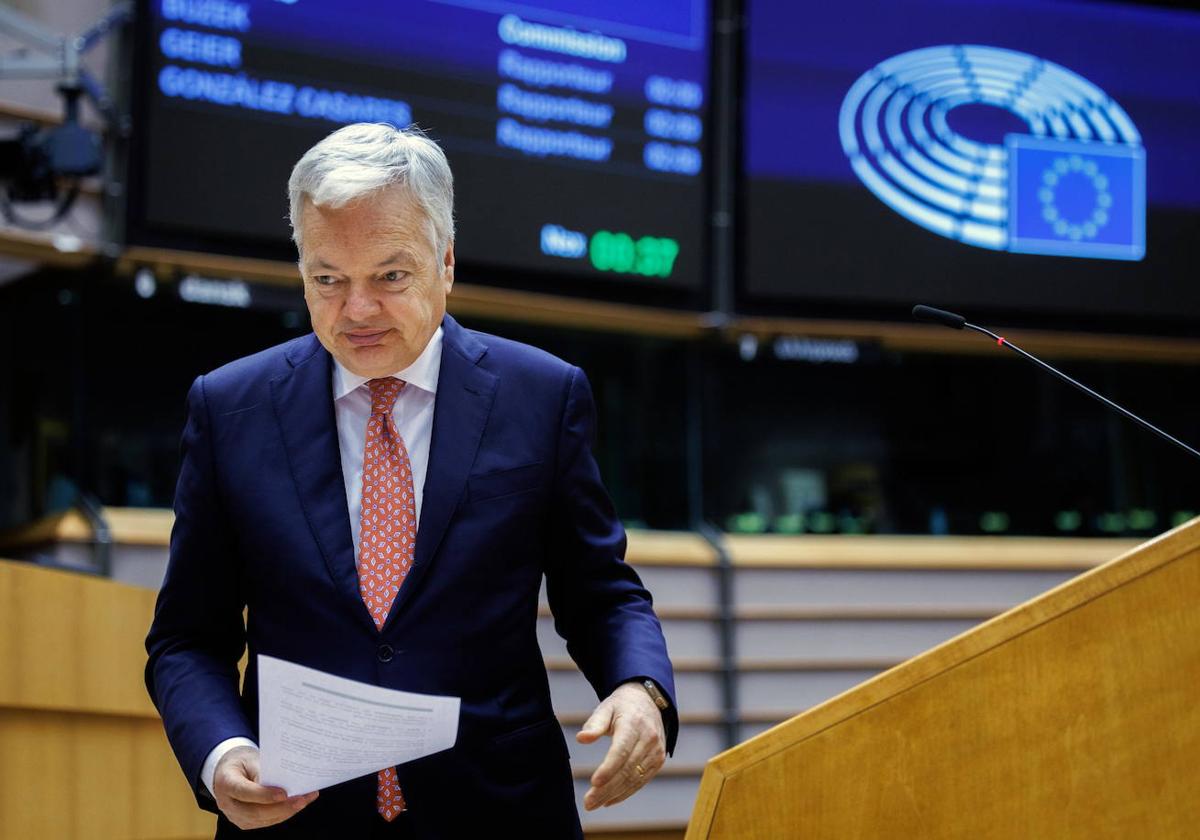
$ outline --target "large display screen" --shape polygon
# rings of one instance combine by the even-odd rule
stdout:
[[[697,291],[703,283],[709,0],[583,2],[579,0],[143,0],[140,11],[135,133],[128,238],[130,242],[291,259],[285,186],[291,167],[309,146],[344,123],[363,121],[420,126],[443,145],[456,177],[457,256],[462,265],[534,272],[567,291],[574,285]]]
[[[1200,201],[1200,13],[1146,5],[1045,0],[912,0],[900,4],[845,0],[834,5],[748,0],[744,98],[742,303],[752,308],[783,305],[792,312],[901,316],[914,302],[1021,316],[1079,327],[1180,323],[1200,319],[1200,283],[1196,283]]]

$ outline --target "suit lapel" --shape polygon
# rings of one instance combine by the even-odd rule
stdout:
[[[332,394],[332,358],[311,334],[287,355],[293,369],[271,383],[273,405],[304,514],[337,590],[352,602],[351,608],[374,629],[374,624],[360,596],[352,543]]]
[[[432,565],[452,517],[462,498],[470,468],[474,461],[492,405],[497,380],[495,375],[479,367],[478,363],[487,349],[447,315],[443,322],[443,345],[429,457],[413,566],[389,613],[388,625],[419,588],[421,581]]]

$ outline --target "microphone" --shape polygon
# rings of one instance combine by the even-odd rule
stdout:
[[[943,310],[919,304],[912,309],[912,316],[919,321],[938,324],[955,329],[962,329],[966,324],[965,317]]]
[[[923,305],[915,305],[912,311],[913,318],[923,322],[939,324],[954,329],[968,329],[985,335],[996,341],[999,346],[1006,347],[1072,386],[1102,403],[1200,460],[1200,452],[1074,379],[1033,355],[1025,351],[1006,339],[982,327],[967,322],[963,316],[943,310]]]

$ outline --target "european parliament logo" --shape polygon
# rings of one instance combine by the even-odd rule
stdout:
[[[858,178],[880,199],[909,220],[943,236],[978,247],[1016,252],[1140,261],[1145,254],[1145,154],[1138,131],[1124,110],[1091,82],[1061,66],[1025,53],[987,46],[939,46],[912,51],[887,59],[858,79],[843,99],[839,120],[840,142]],[[963,136],[952,129],[946,115],[957,106],[983,104],[1004,108],[1029,126],[1029,134],[1007,134],[1003,145],[984,143]]]

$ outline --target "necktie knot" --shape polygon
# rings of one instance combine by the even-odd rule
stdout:
[[[366,383],[370,391],[372,400],[371,411],[372,415],[382,414],[387,415],[391,413],[399,394],[406,383],[394,377],[371,379]]]

